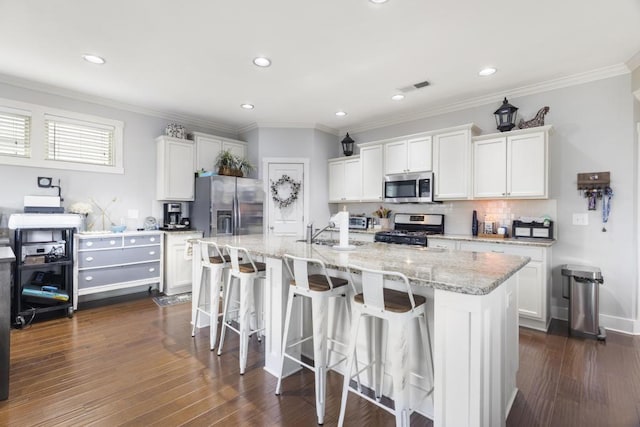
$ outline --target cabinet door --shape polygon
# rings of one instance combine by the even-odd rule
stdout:
[[[362,172],[362,201],[378,201],[382,199],[383,173],[383,147],[381,145],[360,148],[360,157]]]
[[[338,202],[344,200],[345,184],[345,165],[344,161],[329,162],[329,200],[333,202]]]
[[[193,200],[194,192],[194,179],[195,151],[193,141],[179,139],[166,137],[161,137],[157,139],[158,143],[157,148],[158,153],[157,172],[157,199],[162,200],[189,201]]]
[[[226,140],[222,140],[222,150],[229,150],[232,154],[241,158],[246,158],[246,148],[245,144],[240,143]]]
[[[385,174],[404,173],[408,172],[407,163],[407,141],[403,140],[401,141],[392,142],[384,144],[385,150],[384,156],[385,170]]]
[[[446,200],[467,199],[471,197],[470,186],[470,162],[469,160],[471,147],[470,134],[468,130],[458,131],[440,134],[434,136],[434,162],[435,200]]]
[[[352,201],[356,200],[360,200],[362,192],[362,176],[360,158],[357,158],[345,161],[344,174],[345,187],[344,192],[344,199]]]
[[[542,262],[536,261],[531,261],[519,271],[518,294],[518,309],[520,315],[539,320],[544,320],[543,305],[544,300],[543,275],[543,267]]]
[[[495,138],[474,142],[474,157],[473,161],[474,167],[474,197],[480,198],[484,197],[501,198],[506,196],[506,178],[507,174],[506,167],[507,145],[506,138]]]
[[[421,138],[411,139],[407,140],[407,168],[409,172],[428,171],[432,171],[432,140],[431,136]]]
[[[544,132],[535,132],[537,133],[511,136],[507,138],[508,161],[507,166],[507,195],[512,198],[523,197],[547,198],[547,168],[546,137]]]
[[[215,162],[218,155],[222,149],[222,140],[203,136],[198,136],[195,138],[196,148],[196,170],[204,169],[206,171],[217,171],[215,168]]]

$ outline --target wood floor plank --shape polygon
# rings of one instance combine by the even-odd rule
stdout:
[[[198,330],[195,339],[190,336],[190,304],[160,308],[148,298],[78,311],[73,319],[60,318],[34,324],[27,329],[11,331],[10,400],[0,403],[0,426],[131,426],[136,425],[179,426],[291,426],[316,425],[314,378],[310,371],[304,370],[284,379],[282,396],[274,395],[276,379],[264,370],[264,343],[251,339],[246,375],[239,375],[237,334],[229,333],[221,357],[208,349],[208,328]],[[567,337],[566,323],[554,322],[548,334],[520,329],[520,368],[517,381],[519,391],[506,423],[508,427],[545,426],[640,426],[640,338],[609,332],[607,342]],[[352,394],[348,399],[346,426],[394,426],[393,415]],[[340,409],[342,376],[334,372],[328,372],[325,426],[336,426]],[[411,418],[411,426],[433,426],[432,421],[414,413]]]

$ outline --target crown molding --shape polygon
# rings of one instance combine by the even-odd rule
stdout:
[[[0,74],[0,83],[37,91],[81,101],[88,102],[108,107],[164,119],[181,123],[181,124],[195,126],[232,134],[237,135],[237,127],[223,124],[214,121],[208,120],[173,112],[169,112],[156,110],[113,100],[47,84],[3,74]]]
[[[563,88],[626,74],[630,72],[628,65],[620,63],[610,66],[534,84],[512,89],[502,90],[498,92],[433,107],[429,109],[392,117],[385,119],[366,122],[359,125],[349,127],[348,131],[353,134],[435,116],[494,103],[504,97],[515,98]],[[346,132],[346,129],[341,129],[341,132]]]
[[[640,51],[637,51],[626,63],[626,64],[629,69],[629,70],[633,72],[636,68],[640,67]]]
[[[285,128],[290,129],[294,128],[299,129],[312,129],[317,130],[337,136],[340,134],[338,129],[332,128],[328,126],[317,123],[286,122],[254,122],[237,129],[238,134],[244,133],[261,128]]]

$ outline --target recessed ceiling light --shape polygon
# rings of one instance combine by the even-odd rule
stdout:
[[[368,0],[372,3],[377,4],[381,4],[386,2],[389,0]]]
[[[249,110],[254,109],[254,105],[253,104],[243,103],[245,104],[241,104],[241,108]]]
[[[396,94],[391,97],[392,100],[397,101],[403,100],[406,97],[402,94]]]
[[[334,114],[339,117],[343,117],[347,115],[347,113],[343,111],[339,111]]]
[[[91,54],[83,54],[82,56],[84,60],[91,63],[100,65],[106,63],[105,59],[99,56]]]
[[[497,71],[497,69],[492,67],[488,67],[479,71],[479,76],[489,76],[493,74]]]
[[[271,64],[271,60],[265,57],[257,57],[253,59],[253,62],[256,66],[261,67],[269,67]]]

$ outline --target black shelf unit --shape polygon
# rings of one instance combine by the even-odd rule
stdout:
[[[34,320],[40,314],[59,311],[69,318],[73,317],[73,249],[75,228],[45,227],[47,228],[19,228],[15,230],[14,240],[16,259],[14,266],[12,297],[12,320],[15,327],[20,328]],[[33,279],[40,272],[51,278],[55,278],[55,284],[44,281],[37,284],[46,285],[54,285],[69,296],[68,301],[61,301],[37,298],[25,298],[22,294],[25,285],[34,284]],[[35,260],[36,262],[25,263],[26,259]]]

